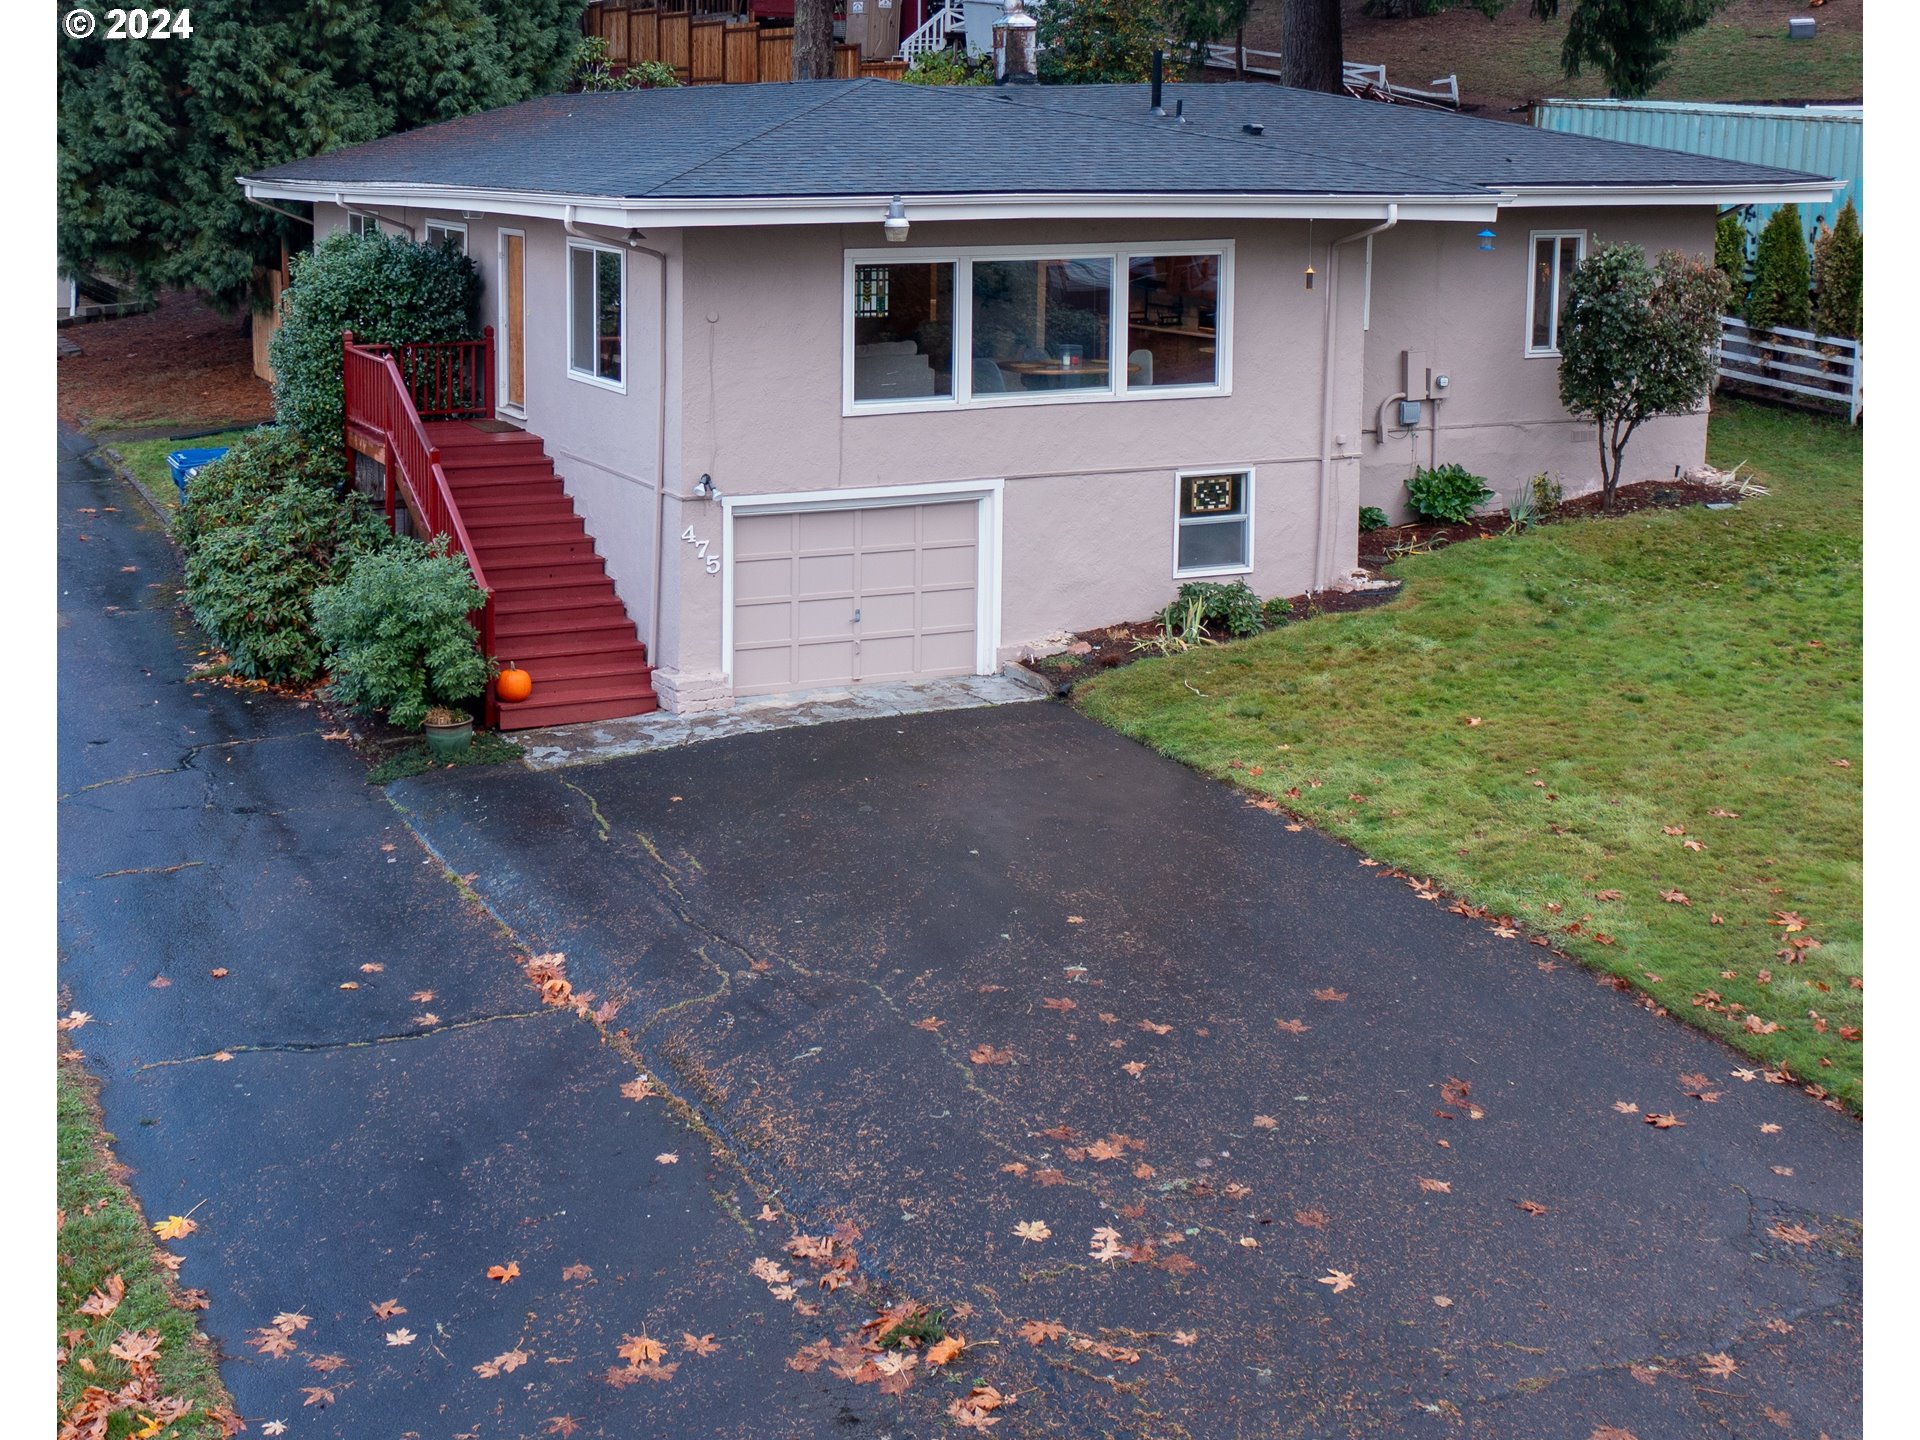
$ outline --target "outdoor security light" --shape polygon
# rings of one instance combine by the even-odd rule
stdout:
[[[905,214],[902,197],[896,194],[892,199],[883,223],[883,232],[889,242],[903,242],[907,239],[909,231],[909,223]]]

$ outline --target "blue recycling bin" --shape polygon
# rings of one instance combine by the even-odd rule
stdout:
[[[228,447],[185,449],[168,453],[167,460],[173,479],[184,501],[188,482],[203,467],[227,453]]]

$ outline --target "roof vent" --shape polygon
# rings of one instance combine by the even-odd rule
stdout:
[[[1264,133],[1264,124],[1257,122],[1249,122],[1242,125],[1243,132],[1255,136],[1260,135]]]

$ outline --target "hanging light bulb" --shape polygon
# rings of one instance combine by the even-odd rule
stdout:
[[[1306,290],[1312,290],[1315,284],[1316,274],[1312,261],[1312,221],[1310,217],[1308,230],[1307,245],[1308,262],[1304,274],[1304,282]]]
[[[1496,233],[1491,227],[1478,232],[1478,249],[1482,251],[1494,251]]]

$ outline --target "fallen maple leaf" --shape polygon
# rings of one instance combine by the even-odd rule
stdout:
[[[626,1336],[616,1353],[631,1365],[646,1364],[661,1361],[666,1353],[665,1347],[647,1335],[644,1329],[639,1336]]]
[[[1119,1232],[1112,1227],[1104,1226],[1094,1230],[1090,1242],[1090,1256],[1097,1261],[1106,1262],[1126,1257],[1127,1250],[1120,1240]]]
[[[1454,1303],[1450,1297],[1443,1295],[1436,1295],[1431,1297],[1435,1306],[1441,1308],[1450,1308]]]
[[[674,1152],[661,1152],[655,1156],[656,1163],[664,1165],[679,1164],[679,1155]]]
[[[1065,1327],[1055,1322],[1029,1321],[1019,1327],[1018,1334],[1032,1346],[1038,1347],[1050,1341],[1060,1339],[1066,1332]]]
[[[1341,1002],[1348,999],[1348,994],[1331,987],[1323,987],[1312,991],[1313,998],[1318,1001],[1329,1002]]]
[[[1809,1246],[1818,1238],[1814,1233],[1799,1225],[1776,1222],[1767,1232],[1770,1236],[1789,1244]]]
[[[1163,1024],[1143,1019],[1138,1024],[1137,1028],[1143,1032],[1150,1033],[1163,1036],[1170,1033],[1173,1028],[1171,1024]]]
[[[246,1343],[265,1355],[278,1359],[296,1350],[298,1346],[289,1333],[274,1327],[262,1327]]]
[[[509,1373],[523,1365],[532,1357],[517,1347],[511,1350],[472,1367],[475,1373],[486,1379],[496,1378],[501,1373]]]
[[[1638,1103],[1623,1101],[1616,1101],[1613,1105],[1614,1110],[1623,1114],[1632,1114],[1639,1113]]]
[[[924,1031],[936,1033],[946,1022],[931,1015],[921,1020],[913,1022],[913,1026]]]
[[[319,1406],[323,1407],[334,1403],[335,1397],[334,1392],[328,1387],[299,1387],[306,1398],[302,1406]]]
[[[940,1366],[948,1364],[960,1354],[965,1347],[966,1343],[963,1337],[950,1334],[929,1346],[925,1353],[925,1363],[930,1366]]]
[[[1120,1067],[1136,1079],[1149,1067],[1145,1062],[1133,1061],[1124,1064]]]
[[[1327,1275],[1319,1278],[1318,1283],[1332,1287],[1332,1293],[1337,1294],[1354,1287],[1354,1276],[1350,1273],[1330,1268]]]
[[[174,1240],[183,1238],[197,1230],[197,1222],[186,1216],[172,1215],[152,1226],[153,1233],[162,1240]]]
[[[1649,1113],[1644,1117],[1645,1123],[1660,1129],[1683,1127],[1685,1123],[1672,1113]]]
[[[1041,1220],[1017,1222],[1013,1232],[1024,1240],[1038,1243],[1050,1238],[1052,1231],[1045,1221]]]
[[[125,1283],[122,1275],[116,1273],[108,1277],[101,1287],[93,1289],[87,1298],[77,1307],[80,1314],[98,1318],[110,1316],[118,1307],[125,1295]]]
[[[1421,1190],[1427,1192],[1447,1194],[1451,1192],[1451,1183],[1437,1179],[1421,1177],[1416,1177],[1416,1183]]]
[[[657,1093],[646,1076],[638,1076],[620,1087],[620,1094],[636,1102],[651,1098]]]
[[[263,1422],[262,1429],[262,1434],[266,1436],[281,1436],[287,1432],[287,1422],[279,1419]]]
[[[1705,1363],[1700,1367],[1701,1373],[1718,1378],[1728,1378],[1738,1371],[1737,1362],[1724,1351],[1703,1356]]]
[[[1070,1011],[1077,1008],[1077,1003],[1069,998],[1063,997],[1059,998],[1043,998],[1042,1003],[1043,1007],[1050,1010],[1061,1012]]]
[[[976,1065],[994,1065],[1011,1063],[1013,1056],[1009,1049],[998,1049],[984,1043],[975,1047],[969,1054],[969,1060]]]
[[[1085,923],[1084,918],[1078,915],[1068,915],[1066,918],[1066,923],[1072,925],[1079,925]]]
[[[711,1333],[699,1336],[683,1331],[682,1340],[682,1347],[684,1351],[705,1357],[718,1353],[720,1346]]]
[[[486,1271],[487,1278],[496,1280],[503,1284],[510,1282],[521,1273],[517,1261],[510,1261],[506,1266],[492,1265]]]
[[[1317,1209],[1297,1210],[1294,1215],[1295,1222],[1304,1227],[1320,1229],[1328,1226],[1329,1220],[1325,1213]]]
[[[127,1330],[122,1332],[108,1348],[108,1353],[138,1370],[144,1370],[150,1367],[160,1348],[160,1336],[158,1330],[133,1331]]]
[[[412,993],[409,998],[413,1003],[419,1003],[423,1004],[431,1002],[435,999],[435,992],[430,989],[423,989]]]
[[[1311,1028],[1307,1023],[1300,1019],[1281,1020],[1276,1018],[1275,1024],[1278,1031],[1295,1035],[1307,1033]]]
[[[1692,902],[1684,893],[1676,889],[1660,891],[1660,898],[1667,903],[1690,906]]]
[[[394,1316],[407,1313],[406,1307],[402,1306],[396,1298],[380,1302],[374,1302],[371,1306],[372,1312],[376,1318],[384,1320]]]
[[[413,1344],[417,1337],[415,1333],[404,1327],[386,1333],[385,1338],[388,1346],[407,1346]]]
[[[1530,1216],[1540,1216],[1548,1213],[1548,1207],[1531,1200],[1523,1199],[1516,1202],[1516,1207]]]
[[[547,1420],[545,1434],[553,1436],[572,1437],[578,1428],[578,1423],[570,1414],[551,1417]]]
[[[82,1028],[92,1020],[92,1014],[75,1009],[55,1023],[58,1031],[68,1032]]]

